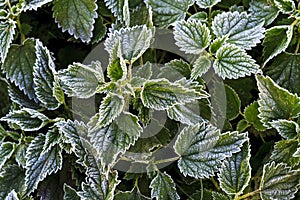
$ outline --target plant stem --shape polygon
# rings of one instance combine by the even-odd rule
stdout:
[[[294,53],[297,54],[299,50],[300,46],[300,35],[297,42],[297,45]]]
[[[200,200],[203,200],[203,183],[201,178],[200,181],[200,187],[201,191]]]
[[[255,195],[258,195],[256,194],[260,192],[260,190],[256,190],[251,192],[238,197],[235,197],[234,200],[238,200],[245,199],[249,197],[251,197]]]
[[[215,187],[216,187],[218,191],[221,191],[221,189],[216,181],[212,176],[210,179]]]
[[[17,26],[19,30],[21,38],[21,42],[23,43],[24,42],[26,38],[23,32],[22,27],[20,20],[20,18],[18,15],[17,20]]]

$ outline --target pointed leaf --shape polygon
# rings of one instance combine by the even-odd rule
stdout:
[[[157,110],[162,110],[167,109],[175,105],[177,105],[191,102],[197,99],[206,98],[206,94],[202,94],[193,89],[183,87],[183,86],[177,83],[172,83],[165,79],[157,79],[155,80],[150,80],[146,82],[145,83],[141,92],[141,97],[143,105],[149,108],[153,108]]]
[[[124,5],[128,4],[128,0],[104,0],[105,4],[106,4],[107,8],[109,8],[115,17],[122,22],[125,22],[125,18],[124,13],[125,15],[123,8],[124,10]]]
[[[235,153],[239,152],[241,146],[246,140],[246,134],[240,134],[237,132],[227,133],[221,134],[219,130],[212,126],[202,123],[203,124],[198,124],[184,128],[179,135],[174,145],[174,148],[177,154],[182,155],[178,162],[178,166],[180,170],[184,175],[184,176],[188,175],[197,178],[207,178],[213,176],[215,171],[216,171],[221,163],[221,161]]]
[[[244,112],[244,116],[247,122],[252,124],[256,130],[261,131],[265,131],[266,129],[266,127],[264,127],[258,116],[259,112],[258,110],[259,106],[257,101],[254,102],[245,108]]]
[[[220,0],[196,0],[196,4],[201,8],[207,8],[212,7],[218,3],[222,1]]]
[[[9,123],[13,123],[18,125],[22,130],[27,131],[34,131],[38,130],[43,127],[48,123],[49,119],[43,114],[35,110],[26,108],[24,108],[20,110],[14,110],[7,114],[6,116],[1,118],[2,121],[5,121]]]
[[[36,10],[40,7],[48,3],[54,1],[52,0],[26,0],[25,3],[24,11],[31,10]]]
[[[30,143],[32,139],[31,137],[27,137],[25,138],[23,139],[25,140],[20,140],[16,147],[15,153],[15,157],[16,161],[18,164],[20,166],[24,168],[25,168],[26,164],[26,153]]]
[[[290,199],[294,198],[296,191],[297,193],[297,188],[299,185],[300,171],[293,170],[289,167],[286,165],[282,163],[280,163],[276,165],[275,162],[273,162],[265,165],[264,164],[263,170],[263,174],[262,179],[260,185],[260,196],[262,200],[273,199],[271,198],[276,197],[278,199]]]
[[[175,184],[173,180],[170,175],[168,175],[165,171],[164,173],[158,172],[157,174],[151,182],[150,184],[151,192],[151,198],[153,199],[160,200],[169,199],[173,200],[180,199],[179,195],[177,194]]]
[[[15,164],[11,165],[8,165],[4,167],[1,171],[0,176],[0,199],[5,199],[5,198],[9,193],[10,191],[14,190],[18,193],[23,193],[25,190],[26,189],[25,184],[25,176],[24,171],[22,168]]]
[[[295,152],[296,154],[297,149],[299,146],[298,141],[293,139],[289,139],[285,140],[281,140],[274,145],[274,148],[270,157],[271,162],[272,161],[274,161],[277,163],[285,163],[290,166],[294,167],[299,166],[300,162],[300,157],[294,157]]]
[[[251,15],[255,18],[259,20],[264,20],[266,26],[271,24],[277,17],[279,13],[279,12],[278,8],[269,1],[267,0],[252,0],[250,3],[249,11]]]
[[[160,27],[167,27],[171,25],[177,21],[179,21],[185,18],[187,10],[194,2],[193,0],[145,0],[145,1],[148,5],[152,7],[153,13],[153,17],[154,23]]]
[[[6,200],[19,200],[17,193],[16,194],[15,190],[12,190],[7,196],[5,199]]]
[[[57,144],[54,148],[52,148],[45,152],[43,152],[43,149],[46,137],[40,133],[31,143],[28,148],[26,158],[26,177],[27,195],[33,192],[37,187],[39,183],[40,182],[44,180],[47,176],[53,173],[55,173],[62,168],[62,151]]]
[[[33,74],[34,78],[33,78],[35,85],[34,89],[36,93],[38,100],[43,103],[46,108],[50,110],[54,110],[58,108],[60,104],[54,96],[54,90],[53,92],[54,84],[54,79],[55,67],[54,60],[49,50],[45,47],[43,45],[40,41],[36,41],[36,57],[37,59],[34,66],[34,72]]]
[[[281,12],[285,14],[289,14],[293,12],[296,8],[295,4],[293,0],[274,0],[275,5],[279,8]]]
[[[74,63],[68,67],[68,68],[61,71],[59,71],[59,75],[58,75],[62,84],[62,86],[68,96],[75,96],[81,98],[88,98],[92,96],[96,93],[98,86],[102,83],[104,83],[104,75],[102,70],[101,63],[97,61],[98,62],[92,62],[91,65],[86,65],[79,63]]]
[[[66,184],[64,184],[64,200],[80,200],[80,197],[76,191],[68,185]]]
[[[275,120],[271,122],[270,123],[271,126],[277,130],[277,131],[283,138],[288,139],[294,139],[300,131],[299,126],[296,122],[283,119],[279,120]]]
[[[126,113],[122,114],[110,124],[104,127],[97,124],[99,120],[99,115],[94,116],[88,124],[89,130],[88,136],[90,137],[90,140],[98,155],[98,157],[104,164],[111,165],[114,163],[118,155],[123,153],[130,148],[129,147],[133,145],[140,135],[141,129],[140,125],[138,123],[137,117],[130,114]]]
[[[245,142],[243,146],[241,151],[237,153],[232,155],[232,157],[226,158],[223,162],[220,170],[218,175],[218,179],[220,183],[220,186],[224,192],[225,192],[229,195],[238,195],[242,194],[245,189],[249,184],[251,178],[250,153],[250,147],[249,142]]]
[[[138,188],[135,187],[134,189],[130,191],[122,192],[121,191],[117,193],[114,197],[114,200],[125,200],[123,199],[130,200],[150,200],[150,198],[145,196],[142,194],[141,193]]]
[[[237,12],[224,12],[217,15],[214,19],[212,23],[212,29],[214,33],[217,37],[222,37],[228,34],[228,43],[234,44],[244,49],[249,50],[257,45],[264,36],[265,29],[263,27],[265,21],[261,21],[253,19],[252,16],[244,12],[240,13],[236,11]]]
[[[68,30],[69,34],[73,35],[76,39],[80,38],[84,42],[90,42],[92,35],[93,25],[97,16],[97,11],[96,13],[97,5],[95,0],[54,0],[53,15],[55,19],[59,26],[64,31]]]
[[[216,39],[212,41],[209,47],[209,51],[213,54],[215,54],[219,48],[221,48],[226,42],[228,38],[228,35],[224,35],[226,36],[216,38]]]
[[[268,77],[265,77],[261,75],[256,76],[259,92],[259,98],[258,102],[259,106],[258,111],[259,109],[259,117],[266,128],[271,128],[270,124],[273,120],[284,119],[297,118],[300,114],[300,98],[296,95],[292,94],[285,89],[278,86],[273,80]]]
[[[99,120],[98,125],[102,127],[103,126],[105,126],[112,122],[116,117],[118,117],[123,110],[124,109],[125,101],[123,97],[119,95],[111,93],[104,98],[100,106],[99,111]]]
[[[4,165],[10,158],[14,152],[16,147],[15,143],[7,142],[3,142],[0,147],[0,171]]]
[[[1,20],[0,27],[0,54],[2,64],[5,59],[9,49],[13,40],[14,34],[15,34],[16,22],[10,19],[5,22],[2,22]]]
[[[271,65],[271,66],[266,69],[266,74],[279,85],[287,89],[291,92],[300,95],[300,70],[299,66],[300,60],[300,54],[293,54],[284,52],[276,57]]]
[[[263,43],[264,48],[263,49],[264,65],[263,63],[264,66],[273,58],[282,52],[286,50],[286,49],[290,43],[293,35],[293,26],[282,25],[280,26],[274,26],[267,30],[266,33]],[[275,37],[277,42],[273,42]]]
[[[13,84],[10,84],[8,87],[8,93],[11,101],[23,107],[34,109],[38,109],[42,107],[38,104],[38,103],[33,100],[32,100],[27,96],[29,95],[25,95],[24,91],[21,91],[18,87]]]
[[[34,99],[37,103],[35,92],[34,90],[33,73],[33,67],[35,63],[36,58],[35,51],[35,45],[36,43],[34,39],[26,39],[22,45],[12,45],[8,52],[7,56],[3,64],[2,69],[6,73],[6,77],[23,91],[30,99]]]
[[[209,28],[204,24],[197,20],[193,20],[183,21],[183,20],[176,23],[174,29],[174,38],[178,47],[180,47],[180,50],[190,54],[200,54],[203,50],[207,48],[211,40],[211,37]]]
[[[225,85],[226,97],[227,106],[226,107],[226,117],[228,120],[232,120],[236,118],[240,113],[241,103],[241,101],[238,95],[235,90],[228,85]]]
[[[213,64],[214,70],[215,68],[216,73],[224,79],[227,78],[232,79],[232,78],[236,79],[247,75],[251,75],[251,73],[255,73],[259,70],[259,65],[255,64],[255,60],[250,57],[246,52],[246,51],[238,47],[238,46],[228,44],[223,46],[216,52],[216,59],[214,63]]]
[[[225,195],[221,193],[215,192],[213,190],[212,194],[213,200],[229,200],[229,198]]]

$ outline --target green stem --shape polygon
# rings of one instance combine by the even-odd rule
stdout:
[[[221,189],[218,184],[216,180],[212,177],[210,179],[215,187],[216,187],[218,191],[221,191]]]
[[[297,42],[296,50],[295,48],[295,54],[297,54],[299,50],[300,46],[300,35]]]
[[[20,21],[20,17],[18,15],[17,20],[17,26],[19,30],[21,38],[21,42],[23,43],[24,42],[26,38],[24,32],[23,34],[22,26]]]
[[[251,192],[238,197],[235,197],[234,200],[239,200],[248,198],[253,196],[260,192],[260,190],[256,190]]]
[[[200,185],[201,191],[200,200],[203,200],[203,183],[201,178],[200,181]]]

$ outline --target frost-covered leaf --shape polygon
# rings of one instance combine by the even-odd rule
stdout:
[[[5,59],[9,49],[13,40],[14,34],[15,34],[16,22],[10,19],[5,22],[0,21],[0,52],[1,60],[2,64],[4,60]]]
[[[276,199],[293,199],[297,191],[297,187],[299,186],[300,171],[298,170],[293,170],[289,167],[283,163],[275,164],[275,162],[273,162],[265,165],[264,164],[263,170],[263,174],[262,179],[260,185],[260,196],[262,200],[266,200],[275,198],[276,196]]]
[[[291,26],[286,25],[283,25],[279,26],[274,26],[267,30],[266,33],[265,37],[262,44],[263,44],[264,48],[263,47],[264,66],[273,58],[282,52],[286,50],[292,39],[293,33],[293,27]],[[276,38],[276,42],[274,42],[274,38]]]
[[[159,70],[159,74],[156,76],[154,77],[159,78],[165,78],[172,82],[178,81],[179,80],[183,78],[190,78],[191,72],[191,65],[181,59],[175,59],[167,63],[162,67]]]
[[[177,21],[179,21],[185,18],[187,10],[194,2],[193,0],[145,0],[145,1],[148,5],[152,7],[153,13],[153,20],[156,25],[160,27],[167,27],[171,25]]]
[[[26,153],[29,146],[30,142],[32,139],[31,137],[28,137],[24,138],[24,140],[20,140],[18,144],[16,145],[15,156],[16,161],[18,164],[20,166],[24,168],[25,168],[26,164]]]
[[[9,113],[4,117],[1,118],[2,121],[5,121],[9,123],[17,124],[22,130],[27,131],[34,131],[38,130],[43,127],[48,123],[49,119],[48,117],[41,113],[35,110],[27,108],[24,108],[20,110],[14,110]]]
[[[183,87],[183,86],[177,83],[172,83],[170,82],[166,79],[157,79],[155,80],[150,80],[146,82],[145,83],[141,92],[141,97],[143,105],[149,108],[153,108],[157,110],[162,110],[167,109],[175,105],[177,105],[191,102],[197,99],[206,98],[207,96],[206,94],[202,94],[193,89]]]
[[[37,103],[36,94],[35,96],[33,77],[33,67],[36,61],[35,48],[36,40],[28,38],[30,39],[26,39],[22,45],[14,45],[16,44],[11,45],[6,58],[3,64],[2,68],[5,73],[7,78],[17,86],[31,99],[34,99]]]
[[[222,46],[216,53],[216,59],[214,63],[213,64],[214,70],[215,68],[216,73],[224,79],[227,78],[231,79],[233,78],[235,79],[246,76],[246,75],[250,75],[257,72],[260,66],[256,64],[254,59],[253,59],[247,54],[245,50],[242,49],[237,46],[230,44],[229,44]]]
[[[52,0],[25,0],[25,2],[24,11],[31,10],[36,10],[40,7],[48,3],[54,1]]]
[[[126,10],[126,6],[124,10],[124,6],[127,5],[128,7],[128,0],[104,0],[104,1],[106,5],[111,11],[115,17],[122,22],[125,22],[126,20],[126,15],[128,15],[128,12],[125,12],[129,9],[127,8]]]
[[[178,166],[180,170],[184,175],[184,176],[188,175],[197,178],[207,178],[213,176],[215,171],[216,171],[223,160],[228,157],[232,156],[232,154],[240,151],[240,146],[245,142],[247,137],[246,134],[241,134],[237,132],[228,133],[221,134],[219,130],[212,126],[202,123],[184,128],[179,135],[174,145],[174,148],[177,154],[182,156],[178,162]]]
[[[277,17],[279,13],[279,12],[278,8],[269,1],[267,0],[252,0],[250,3],[249,11],[251,15],[255,18],[259,20],[264,20],[266,26],[271,24]]]
[[[64,200],[80,200],[80,196],[78,195],[77,191],[70,187],[69,185],[65,184],[64,185]]]
[[[103,127],[98,125],[99,118],[98,114],[94,116],[91,120],[88,125],[89,129],[88,134],[91,142],[97,153],[98,158],[105,164],[110,165],[114,163],[118,155],[124,153],[129,147],[133,145],[138,138],[141,132],[141,128],[138,122],[137,117],[131,114],[127,113],[122,113],[119,117],[115,119],[112,123],[107,126]]]
[[[224,194],[213,191],[212,194],[213,200],[229,200],[229,198],[225,195]]]
[[[46,139],[43,134],[39,134],[31,143],[28,148],[26,158],[26,178],[27,194],[31,193],[37,188],[38,184],[42,181],[49,175],[56,172],[62,168],[62,149],[57,145],[47,151],[43,151],[44,144]]]
[[[209,47],[209,51],[213,54],[215,54],[220,47],[221,49],[221,46],[225,44],[228,38],[228,35],[226,35],[222,37],[218,37],[212,41]]]
[[[124,192],[120,191],[114,196],[114,200],[125,200],[123,199],[130,200],[150,200],[150,198],[145,196],[142,194],[141,193],[137,187],[136,186],[133,190]]]
[[[207,8],[212,7],[218,3],[222,1],[220,0],[196,0],[196,4],[201,8]]]
[[[54,80],[55,67],[54,60],[49,50],[45,47],[43,45],[40,41],[37,41],[35,46],[36,50],[36,61],[34,67],[33,79],[35,84],[34,90],[35,90],[38,100],[43,103],[46,108],[50,110],[54,110],[58,108],[60,104],[54,96],[54,90],[53,92],[55,78]]]
[[[112,59],[107,69],[107,74],[109,78],[113,81],[117,81],[121,79],[125,79],[127,74],[127,67],[125,62],[119,58]]]
[[[292,139],[298,136],[296,135],[299,133],[300,133],[299,125],[296,122],[288,120],[282,119],[278,120],[275,120],[271,122],[270,123],[271,126],[277,130],[277,131],[283,138],[288,139]]]
[[[105,126],[112,122],[116,117],[118,117],[123,110],[124,109],[125,101],[123,97],[119,95],[111,93],[109,93],[103,100],[101,103],[99,110],[99,118],[98,125],[102,127],[103,126]]]
[[[0,171],[4,165],[5,164],[7,160],[9,160],[12,155],[14,152],[16,147],[15,143],[9,142],[3,142],[2,144],[1,142],[0,151]]]
[[[17,193],[16,194],[15,190],[13,190],[6,196],[5,200],[19,200]]]
[[[211,40],[211,37],[209,28],[204,24],[197,20],[193,20],[183,21],[183,20],[176,23],[174,29],[174,38],[176,42],[175,44],[179,47],[180,47],[180,50],[186,52],[184,53],[196,54],[196,55],[201,53],[205,48],[207,48]]]
[[[151,182],[150,184],[151,192],[151,198],[153,199],[160,200],[169,199],[173,200],[180,199],[179,195],[177,194],[175,184],[173,180],[170,175],[168,175],[165,171],[164,173],[158,172],[157,174]]]
[[[152,39],[152,31],[149,29],[144,25],[139,25],[141,26],[137,26],[126,28],[121,28],[121,29],[110,34],[108,38],[105,42],[105,46],[108,52],[112,52],[115,45],[117,44],[118,46],[118,55],[119,58],[120,56],[128,62],[131,63],[135,62],[149,47]]]
[[[0,178],[0,199],[5,199],[5,198],[9,193],[10,191],[14,190],[18,193],[23,193],[25,190],[26,189],[25,184],[25,176],[24,171],[22,168],[15,164],[11,165],[8,165],[4,167],[1,171]]]
[[[298,141],[294,139],[288,139],[286,140],[281,140],[277,142],[276,143],[272,152],[270,158],[271,161],[275,161],[275,163],[285,163],[289,166],[295,167],[300,165],[300,157],[294,157],[295,152],[296,153],[298,146],[299,148]]]
[[[98,61],[94,62],[93,61],[90,65],[86,65],[79,63],[74,63],[71,65],[66,69],[59,71],[59,77],[66,94],[70,96],[75,96],[81,98],[88,98],[94,95],[101,84],[104,83],[104,75],[102,70],[101,63]]]
[[[102,168],[101,164],[96,160],[94,156],[90,155],[87,158],[85,166],[86,165],[87,166],[86,173],[87,177],[86,178],[86,183],[82,183],[82,192],[78,192],[79,195],[81,200],[112,200],[114,196],[115,190],[120,181],[117,180],[118,176],[118,175],[117,171],[113,171],[107,174],[107,172],[105,173]]]
[[[244,12],[240,13],[236,11],[237,12],[223,12],[215,17],[212,24],[212,29],[214,33],[217,37],[222,37],[228,35],[227,42],[238,46],[244,49],[249,50],[257,45],[264,36],[265,29],[263,27],[265,21],[260,21],[252,18],[252,16]]]
[[[232,155],[232,157],[226,158],[222,163],[222,165],[219,172],[218,177],[220,184],[220,186],[224,192],[225,192],[229,195],[242,194],[244,190],[248,185],[250,181],[251,177],[250,154],[250,147],[249,142],[245,142],[243,146],[241,151],[237,153]]]
[[[291,92],[300,95],[300,70],[299,66],[300,60],[300,54],[296,54],[288,53],[284,52],[277,56],[274,60],[270,67],[266,68],[266,74],[279,85],[287,89]]]
[[[64,31],[68,30],[69,34],[73,35],[76,39],[80,38],[84,42],[90,42],[92,35],[92,31],[94,28],[95,18],[98,16],[96,11],[97,7],[95,0],[55,0],[52,2],[54,3],[53,10],[53,15],[55,19],[59,26]]]
[[[259,106],[257,100],[246,107],[244,111],[244,116],[247,122],[252,124],[256,130],[261,131],[265,131],[266,129],[260,120],[259,116],[258,118],[259,112],[258,110]]]
[[[274,0],[275,5],[279,8],[282,13],[289,14],[293,12],[296,8],[295,4],[293,0]]]
[[[259,92],[259,98],[258,102],[259,106],[258,111],[259,109],[259,115],[258,115],[262,122],[267,128],[271,128],[270,124],[273,120],[284,119],[297,118],[300,114],[300,98],[296,95],[291,93],[287,90],[278,86],[273,80],[268,77],[265,77],[261,75],[256,76]]]

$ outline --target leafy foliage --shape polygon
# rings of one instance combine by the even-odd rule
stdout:
[[[98,199],[212,199],[216,200],[269,199],[299,199],[300,155],[300,70],[299,66],[300,34],[300,20],[299,1],[290,0],[105,0],[2,0],[0,4],[0,60],[1,64],[0,83],[0,199],[10,200],[49,199]]]

